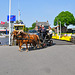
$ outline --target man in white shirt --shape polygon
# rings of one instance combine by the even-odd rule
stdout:
[[[53,32],[51,28],[52,27],[49,27],[49,31],[48,35],[50,36],[50,40],[52,38],[52,34]]]

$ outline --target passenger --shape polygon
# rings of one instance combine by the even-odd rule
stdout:
[[[44,25],[42,25],[42,31],[41,29],[42,35],[43,40],[44,39],[46,34],[46,28],[45,30]]]
[[[52,34],[53,32],[50,26],[49,29],[49,34],[48,32],[49,36],[50,40],[52,38]]]
[[[42,28],[40,24],[40,27],[38,31],[39,32],[39,36],[41,36],[41,32]]]

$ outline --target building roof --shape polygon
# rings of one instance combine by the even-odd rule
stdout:
[[[49,23],[47,22],[37,22],[36,25],[39,26],[40,25],[49,26]]]
[[[0,22],[0,27],[9,27],[9,23],[1,24]]]

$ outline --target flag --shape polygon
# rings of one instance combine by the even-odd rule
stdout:
[[[5,24],[5,22],[1,21],[1,24]]]

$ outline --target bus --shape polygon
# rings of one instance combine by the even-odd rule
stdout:
[[[23,24],[14,24],[14,30],[17,31],[21,30],[25,31],[25,25]]]

